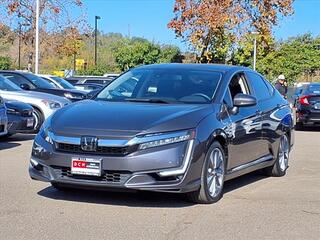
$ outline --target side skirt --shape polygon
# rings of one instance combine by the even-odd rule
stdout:
[[[274,163],[274,159],[272,155],[270,154],[250,162],[233,168],[227,171],[227,173],[225,177],[225,180],[229,180],[248,173],[254,171],[267,167],[272,166]]]

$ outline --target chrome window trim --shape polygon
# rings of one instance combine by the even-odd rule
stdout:
[[[182,136],[187,134],[191,134],[189,130],[184,130],[180,131],[168,133],[165,133],[153,134],[141,136],[137,136],[131,139],[132,140],[118,139],[98,139],[98,146],[107,147],[119,147],[132,146],[138,144],[145,143],[153,141]],[[57,135],[51,132],[48,133],[49,136],[54,142],[59,143],[71,144],[76,145],[80,145],[81,141],[81,137],[69,137],[65,136]]]

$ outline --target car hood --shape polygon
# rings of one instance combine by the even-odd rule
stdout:
[[[12,100],[16,100],[24,102],[27,102],[24,100],[32,100],[29,102],[33,102],[37,100],[41,101],[42,100],[50,100],[61,103],[63,105],[64,105],[71,102],[68,99],[54,95],[40,92],[30,91],[22,91],[24,90],[18,91],[1,91],[0,89],[1,96],[5,99]]]
[[[53,132],[59,135],[70,136],[79,136],[88,135],[102,137],[121,138],[132,137],[138,134],[143,134],[172,131],[195,128],[202,119],[214,111],[214,106],[210,104],[161,104],[122,102],[105,102],[101,101],[85,100],[68,106],[56,112],[51,119],[51,128]]]
[[[9,108],[17,110],[20,112],[20,111],[31,110],[33,109],[31,105],[21,102],[17,101],[6,101],[5,104],[7,108]]]

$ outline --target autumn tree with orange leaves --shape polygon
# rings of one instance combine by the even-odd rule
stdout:
[[[258,31],[262,37],[262,42],[264,37],[268,39],[272,33],[272,27],[278,24],[279,19],[283,16],[287,16],[293,13],[292,5],[294,0],[176,0],[174,6],[174,18],[168,23],[168,27],[174,30],[177,36],[190,44],[197,53],[199,62],[225,62],[226,58],[231,47],[245,35],[252,31]]]
[[[82,0],[40,0],[40,47],[45,50],[40,52],[41,56],[48,54],[62,53],[66,55],[70,55],[70,52],[76,52],[79,46],[73,43],[78,41],[82,32],[89,30],[84,15],[81,11]],[[0,26],[9,26],[16,34],[21,36],[23,43],[22,49],[24,53],[24,56],[32,54],[35,42],[36,14],[36,0],[0,0],[0,14],[2,17],[0,20]],[[70,13],[77,7],[79,13],[78,16],[74,16]],[[73,38],[70,45],[70,35]],[[67,31],[71,29],[73,31]]]

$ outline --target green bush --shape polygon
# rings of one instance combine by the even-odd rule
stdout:
[[[0,70],[6,70],[10,69],[11,63],[11,59],[8,57],[0,56]]]

